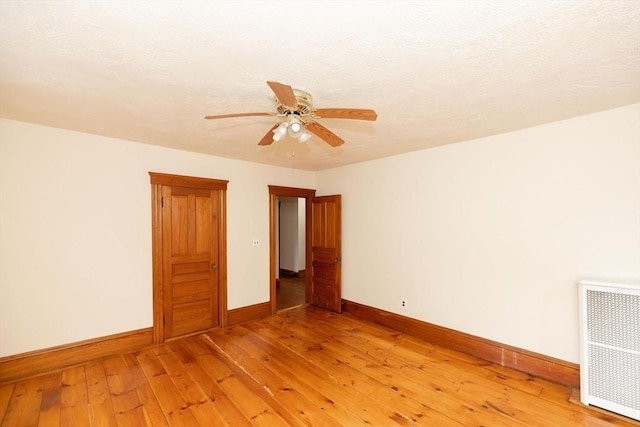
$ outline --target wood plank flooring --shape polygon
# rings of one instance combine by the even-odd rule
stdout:
[[[305,303],[305,279],[303,278],[282,276],[279,279],[279,286],[276,293],[276,310],[278,311],[301,305]]]
[[[569,391],[564,387],[470,357],[355,318],[347,314],[335,314],[312,307],[303,307],[283,312],[270,318],[176,340],[133,353],[113,356],[82,365],[0,386],[0,418],[3,426],[315,426],[563,426],[639,426],[631,420],[568,401]]]

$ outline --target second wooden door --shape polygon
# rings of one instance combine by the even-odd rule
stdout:
[[[311,237],[312,257],[311,291],[310,300],[311,304],[337,312],[341,312],[342,301],[341,294],[341,195],[336,195],[315,197],[312,202],[312,233]]]

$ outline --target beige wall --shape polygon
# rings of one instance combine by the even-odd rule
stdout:
[[[269,203],[268,184],[311,188],[315,186],[314,173],[231,160],[1,119],[0,124],[0,356],[9,355],[152,326],[151,239],[151,195],[148,171],[207,177],[228,180],[228,305],[230,309],[266,301],[269,297],[268,277]],[[251,243],[254,237],[260,239],[261,245],[255,248]]]
[[[319,189],[317,195],[343,193],[343,298],[355,301],[570,361],[578,362],[577,281],[582,278],[640,280],[640,105],[635,105],[515,132],[316,173],[253,164],[0,119],[0,356],[13,354],[151,326],[151,288],[150,171],[229,179],[228,216],[229,309],[268,301],[268,184]],[[253,237],[261,239],[261,246],[251,246]],[[399,307],[402,298],[409,302],[406,308]]]
[[[519,131],[325,171],[318,174],[318,194],[343,194],[343,298],[577,363],[578,359],[577,281],[582,278],[640,280],[640,105],[636,105]],[[400,308],[402,298],[409,300],[406,308]]]
[[[298,272],[301,269],[299,265],[299,240],[298,235],[299,231],[298,222],[299,218],[298,211],[298,199],[290,197],[279,197],[279,240],[279,268],[294,272]]]

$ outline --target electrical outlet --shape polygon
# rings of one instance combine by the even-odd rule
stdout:
[[[406,301],[404,298],[401,302],[401,306],[404,308],[406,308]]]
[[[259,246],[260,244],[260,240],[256,238],[255,237],[252,241],[252,245],[255,246]]]

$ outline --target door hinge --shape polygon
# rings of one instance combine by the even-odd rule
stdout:
[[[161,207],[164,207],[164,197],[161,197]]]
[[[167,324],[166,323],[166,317],[164,314],[162,320],[163,325]]]

